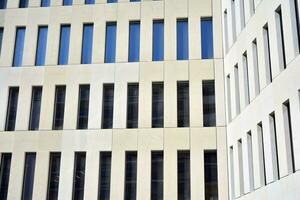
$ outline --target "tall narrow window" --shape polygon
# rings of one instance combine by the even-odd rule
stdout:
[[[32,93],[31,106],[30,117],[29,126],[29,130],[37,130],[39,129],[40,113],[41,106],[42,94],[42,88],[41,86],[37,86],[32,88]]]
[[[107,0],[107,3],[117,3],[119,1],[115,0]]]
[[[238,141],[238,156],[239,172],[239,183],[240,195],[243,195],[244,193],[244,180],[243,159],[243,150],[242,141],[240,138]]]
[[[151,154],[151,200],[163,200],[163,178],[164,174],[163,169],[164,171],[163,156],[163,151],[153,151]]]
[[[204,153],[204,164],[205,184],[205,200],[219,199],[218,198],[218,175],[217,156],[217,151],[215,150],[205,150]]]
[[[266,73],[266,77],[267,83],[273,82],[272,81],[272,70],[271,63],[270,46],[269,33],[268,24],[265,24],[263,28],[263,33],[264,47],[265,61]]]
[[[234,157],[233,146],[230,146],[229,156],[230,160],[229,159],[230,163],[230,183],[232,183],[228,185],[230,185],[230,194],[231,198],[230,198],[231,200],[235,199],[235,187],[234,172]]]
[[[85,169],[86,157],[86,153],[84,152],[75,152],[74,170],[73,177],[73,185],[72,200],[83,200],[84,198],[84,192],[85,174]]]
[[[235,7],[235,0],[231,0],[231,16],[232,20],[231,18],[232,26],[232,37],[234,43],[236,40],[236,22]]]
[[[299,16],[300,18],[299,13],[299,5],[298,0],[294,0],[294,7],[295,11],[296,25],[297,36],[298,48],[298,52],[300,52],[300,23],[299,19],[300,21]]]
[[[131,21],[129,25],[129,54],[128,61],[131,62],[137,62],[139,61],[140,45],[140,22],[138,21]]]
[[[9,93],[7,105],[6,123],[5,124],[5,131],[13,131],[15,130],[15,126],[17,113],[17,107],[18,101],[19,87],[10,87],[9,89]]]
[[[7,0],[0,0],[0,9],[6,9],[7,7]]]
[[[164,125],[164,87],[163,83],[157,82],[156,83],[152,83],[152,128],[162,128]]]
[[[98,195],[100,200],[109,200],[110,198],[110,189],[111,171],[111,152],[100,152],[100,166],[99,189],[99,193]]]
[[[245,15],[244,4],[244,0],[239,0],[240,15],[240,21],[241,31],[245,26]]]
[[[41,0],[41,7],[49,7],[50,5],[50,0]]]
[[[202,83],[202,90],[203,100],[202,98],[203,104],[203,126],[206,127],[211,127],[216,125],[216,121],[215,102],[215,87],[214,80],[203,80]]]
[[[138,110],[139,92],[139,87],[138,83],[130,83],[132,84],[128,84],[127,99],[127,128],[137,128],[138,126]]]
[[[177,19],[177,60],[187,60],[189,56],[189,52],[188,35],[188,20],[186,19]]]
[[[239,70],[238,65],[237,63],[234,67],[234,71],[235,83],[235,100],[236,110],[236,114],[237,116],[240,112],[240,89],[239,84],[240,86],[239,79]]]
[[[38,31],[38,38],[37,45],[36,56],[35,65],[40,66],[41,66],[45,65],[46,51],[47,44],[48,26],[39,26]]]
[[[73,4],[73,0],[63,0],[63,6],[73,5],[71,4]]]
[[[249,177],[249,181],[250,191],[253,191],[254,189],[254,180],[253,163],[253,158],[252,141],[252,134],[250,130],[247,134],[247,149],[248,163]]]
[[[177,172],[178,196],[178,200],[190,200],[190,152],[187,150],[182,150],[177,152]]]
[[[53,125],[53,130],[62,130],[63,128],[64,117],[65,101],[66,90],[66,86],[56,86],[55,93],[55,101],[54,108]]]
[[[47,200],[57,200],[58,198],[59,183],[60,177],[60,167],[61,157],[61,153],[57,152],[54,152],[50,153],[49,169],[48,180],[47,196]]]
[[[255,0],[250,0],[250,4],[249,7],[250,11],[250,15],[253,16],[255,12],[256,7],[255,6]]]
[[[4,28],[3,27],[0,27],[0,53],[1,55],[2,47],[3,38]]]
[[[258,58],[257,43],[256,38],[254,41],[253,39],[252,45],[253,61],[253,68],[255,88],[255,94],[258,95],[260,91],[260,80],[259,73]]]
[[[153,23],[153,35],[152,42],[153,46],[152,53],[152,60],[155,61],[160,61],[164,60],[164,20],[154,20]]]
[[[249,78],[248,61],[247,52],[244,52],[243,55],[243,72],[244,88],[245,104],[246,105],[248,105],[250,102],[249,84]]]
[[[20,66],[22,65],[23,55],[24,46],[25,36],[26,28],[24,27],[17,27],[16,32],[15,44],[14,53],[13,62],[13,66]]]
[[[85,4],[95,4],[95,0],[85,0]]]
[[[184,81],[180,81],[178,82],[177,83],[177,126],[180,127],[188,127],[190,122],[189,115],[189,82]]]
[[[226,77],[227,98],[227,102],[228,118],[229,123],[232,119],[231,108],[231,86],[230,75],[229,73]]]
[[[229,35],[228,30],[228,17],[227,10],[225,10],[224,13],[224,41],[225,39],[224,44],[225,48],[225,52],[226,54],[229,48],[229,44],[228,33]]]
[[[103,92],[102,111],[102,128],[105,129],[111,129],[113,126],[113,114],[114,96],[114,84],[104,84],[103,87]]]
[[[259,164],[260,180],[261,186],[266,185],[266,174],[265,157],[264,139],[263,133],[263,129],[262,122],[261,122],[257,124],[257,141],[259,156]]]
[[[276,23],[276,27],[277,37],[279,41],[278,42],[279,47],[278,51],[279,55],[279,61],[281,66],[279,67],[283,67],[284,70],[286,67],[286,62],[285,45],[284,37],[283,24],[282,15],[281,6],[280,6],[276,9],[275,13]]]
[[[113,63],[115,62],[116,48],[116,31],[117,27],[116,26],[116,22],[107,22],[106,25],[106,31],[105,48],[105,63]]]
[[[201,21],[201,45],[202,59],[212,59],[213,57],[213,27],[212,18],[202,18]]]
[[[125,166],[125,187],[124,200],[136,200],[136,193],[137,175],[137,152],[135,151],[128,151],[127,153],[126,151]]]
[[[10,153],[2,153],[1,155],[0,172],[0,199],[3,200],[7,200],[7,198],[9,182],[10,175],[11,161],[12,154]]]
[[[29,0],[20,0],[19,3],[19,8],[28,8],[28,6]]]
[[[88,128],[88,124],[89,106],[89,100],[90,86],[88,85],[80,85],[79,88],[79,97],[78,106],[77,129],[86,129]]]
[[[23,181],[22,198],[20,199],[25,200],[31,200],[33,196],[33,191],[34,181],[35,171],[36,153],[26,153],[25,156],[25,161],[24,172]]]
[[[84,24],[83,27],[83,37],[82,41],[83,41],[82,47],[81,64],[91,64],[92,60],[92,56],[93,38],[93,24]]]
[[[58,65],[64,65],[68,64],[69,51],[70,35],[70,25],[62,25],[61,28],[60,33],[60,37],[59,52]]]
[[[272,156],[273,174],[274,180],[276,180],[280,179],[279,161],[278,158],[278,149],[277,136],[276,125],[275,116],[275,112],[272,112],[269,116],[270,135],[271,143]]]

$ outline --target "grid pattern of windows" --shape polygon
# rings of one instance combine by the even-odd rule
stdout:
[[[73,184],[72,200],[83,200],[84,198],[84,189],[85,177],[86,153],[84,152],[75,152],[74,170]]]
[[[17,113],[18,99],[19,91],[19,87],[13,87],[9,88],[9,93],[7,107],[6,121],[5,126],[5,131],[13,131],[15,130],[15,126]]]
[[[22,198],[20,199],[25,200],[31,200],[33,196],[33,191],[35,172],[36,154],[37,153],[26,153],[25,155],[25,159],[24,174],[23,181]]]
[[[7,198],[9,182],[10,174],[11,164],[11,160],[12,154],[10,153],[2,153],[1,155],[0,172],[0,199],[2,200],[6,200]]]
[[[139,92],[139,85],[136,83],[130,83],[129,85],[128,83],[127,100],[127,128],[137,128],[138,126],[138,110]]]
[[[77,129],[87,129],[88,125],[89,106],[90,85],[80,85],[79,88],[79,93],[78,108],[77,125]]]
[[[29,130],[37,130],[39,129],[40,115],[41,106],[42,94],[42,87],[40,86],[36,86],[32,88],[32,95],[31,106],[30,117],[29,126]]]
[[[47,44],[48,26],[40,26],[38,29],[38,38],[36,54],[36,58],[35,65],[40,66],[45,65],[46,51]]]
[[[53,130],[62,130],[63,128],[64,117],[65,103],[66,90],[66,86],[56,86],[55,93],[54,111],[53,122]]]
[[[109,200],[110,198],[110,189],[111,171],[111,152],[100,152],[100,166],[99,189],[99,199],[102,200]]]
[[[50,159],[48,181],[47,196],[47,200],[57,200],[58,198],[59,185],[60,175],[60,167],[61,157],[61,153],[57,152],[52,152],[54,153],[50,153]]]
[[[124,200],[134,200],[136,199],[137,175],[137,152],[135,151],[127,151],[125,157],[125,183]]]

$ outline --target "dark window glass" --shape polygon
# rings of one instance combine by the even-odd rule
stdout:
[[[59,183],[60,175],[60,169],[61,153],[56,152],[54,153],[50,153],[50,163],[49,168],[48,183],[47,196],[47,200],[57,200],[58,198]]]
[[[11,160],[12,154],[10,153],[2,153],[1,157],[0,170],[0,200],[6,200],[7,198],[8,189],[9,183],[10,172],[11,164]]]
[[[38,86],[37,87],[33,87],[32,90],[31,108],[30,116],[29,129],[30,130],[37,130],[39,129],[40,113],[41,104],[42,96],[42,87]]]
[[[154,151],[153,153],[152,151],[151,170],[151,200],[163,200],[163,177],[164,173],[163,168],[164,170],[163,159],[163,151]]]
[[[31,200],[33,195],[33,187],[34,183],[35,167],[36,157],[36,153],[26,153],[25,156],[25,163],[24,170],[23,185],[22,196],[22,200]]]
[[[110,198],[110,188],[111,170],[111,152],[101,152],[100,155],[100,171],[99,195],[99,199],[102,200],[109,200]]]
[[[7,7],[7,0],[0,0],[0,9],[6,9]]]
[[[114,95],[114,84],[104,84],[103,88],[103,92],[102,111],[102,128],[104,129],[108,129],[112,128],[113,124],[113,113]]]
[[[189,83],[184,81],[180,82],[177,82],[177,123],[178,127],[188,127],[189,125],[189,87]]]
[[[89,98],[90,86],[88,85],[80,85],[79,90],[79,97],[78,112],[77,125],[77,129],[87,129],[88,125],[89,104]]]
[[[73,189],[72,200],[83,200],[84,196],[84,191],[85,173],[85,172],[86,152],[76,152],[75,155],[74,170],[73,185]]]
[[[202,83],[203,102],[203,126],[208,127],[215,126],[216,124],[215,102],[215,91],[214,80],[203,80]]]
[[[212,59],[213,57],[213,29],[212,18],[205,18],[201,19],[201,45],[202,59]]]
[[[93,37],[93,24],[84,24],[83,29],[83,38],[82,51],[81,64],[90,64],[92,61],[92,55]]]
[[[59,52],[58,65],[64,65],[68,64],[69,49],[70,39],[70,25],[62,25],[61,28],[60,33],[60,37]]]
[[[130,0],[130,2],[140,2],[140,0]]]
[[[56,86],[55,93],[55,102],[54,109],[53,126],[53,130],[62,130],[63,128],[64,116],[65,100],[66,90],[66,86]]]
[[[2,48],[3,36],[4,28],[2,27],[0,27],[0,53],[1,55]]]
[[[219,199],[218,198],[218,178],[217,159],[217,151],[215,150],[210,150],[208,151],[204,151],[204,164],[205,184],[205,200]]]
[[[178,161],[177,168],[178,190],[178,200],[190,200],[190,152],[188,151],[178,151]]]
[[[28,4],[29,0],[20,0],[19,3],[19,8],[27,8],[28,6]]]
[[[140,43],[140,22],[138,21],[131,21],[129,25],[129,56],[128,61],[131,62],[137,62],[139,61]]]
[[[105,48],[105,63],[113,63],[115,62],[116,48],[116,22],[108,22],[106,25],[106,31]]]
[[[13,66],[21,66],[22,64],[23,54],[24,46],[25,36],[26,28],[24,27],[18,27],[16,31],[15,45],[14,52],[13,62]]]
[[[35,65],[40,66],[41,66],[45,65],[46,49],[47,45],[47,41],[48,27],[46,26],[40,26],[38,30],[38,39],[37,43],[36,58]]]
[[[124,200],[135,200],[136,198],[136,190],[137,172],[137,152],[135,151],[133,152],[126,152],[125,165],[125,189]]]
[[[162,128],[164,125],[164,87],[163,83],[153,83],[152,86],[152,128]]]
[[[95,4],[95,0],[85,0],[85,4]]]
[[[186,19],[178,19],[177,22],[177,60],[187,60],[189,56],[189,52],[188,37],[188,20]]]
[[[73,0],[63,0],[63,4],[64,6],[71,5],[73,4]]]
[[[153,23],[153,38],[152,42],[153,46],[152,53],[152,60],[155,61],[160,61],[164,60],[164,21],[162,20],[154,20]]]
[[[15,130],[15,126],[17,111],[18,97],[19,91],[19,87],[13,87],[9,88],[9,94],[7,107],[7,111],[5,127],[5,131],[13,131]]]
[[[41,7],[49,7],[50,5],[50,0],[41,0]]]
[[[107,0],[107,3],[117,3],[119,1],[115,0]]]
[[[282,61],[281,65],[282,63],[284,70],[286,67],[286,61],[285,46],[284,33],[283,28],[283,24],[282,13],[281,6],[279,6],[276,10],[276,15],[275,13],[276,19],[276,23],[278,30],[279,28],[280,33],[278,33],[278,39],[279,39],[281,44],[279,45],[281,45],[279,54],[282,54],[280,55],[282,60]]]
[[[139,85],[136,83],[131,83],[133,84],[128,84],[127,105],[127,128],[137,128],[138,126],[138,110],[139,92]]]

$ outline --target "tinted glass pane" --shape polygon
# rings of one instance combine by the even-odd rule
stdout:
[[[125,175],[125,191],[124,200],[135,200],[136,198],[136,190],[137,172],[137,152],[126,152]]]
[[[14,131],[15,129],[15,125],[17,112],[18,96],[19,92],[19,88],[17,87],[13,87],[9,89],[9,93],[7,109],[6,123],[5,130],[8,131]]]
[[[33,87],[32,94],[31,106],[30,121],[29,126],[29,130],[37,130],[39,129],[40,113],[41,104],[42,94],[42,87]]]
[[[203,82],[202,80],[202,84],[203,102],[203,126],[207,126],[207,127],[211,126],[215,126],[216,124],[215,104],[215,93],[214,80],[204,80]]]
[[[38,38],[37,45],[36,58],[35,65],[40,66],[45,65],[46,49],[47,45],[47,41],[48,27],[46,26],[41,26],[43,27],[39,27],[38,32]]]
[[[153,83],[152,86],[152,128],[159,128],[163,127],[164,123],[163,124],[164,116],[164,87],[163,83]]]
[[[85,24],[83,27],[83,39],[82,50],[82,54],[81,63],[84,64],[90,64],[92,61],[92,55],[93,37],[93,24]]]
[[[85,0],[85,4],[95,4],[95,0]]]
[[[19,3],[19,8],[27,8],[28,6],[28,1],[30,0],[20,0]]]
[[[205,182],[205,200],[212,200],[218,199],[218,183],[217,164],[217,154],[216,150],[212,150],[210,151],[205,151],[204,154]]]
[[[16,31],[15,47],[14,51],[13,66],[21,66],[22,64],[23,54],[24,46],[25,34],[26,28],[24,27],[18,27]]]
[[[83,200],[84,194],[85,172],[86,152],[76,152],[75,155],[75,164],[74,168],[73,187],[73,200]]]
[[[63,0],[63,5],[72,5],[73,4],[73,0]]]
[[[138,21],[134,21],[136,22],[130,22],[129,29],[129,56],[128,61],[131,62],[137,62],[139,61],[140,43],[140,22]]]
[[[50,5],[50,0],[42,0],[41,3],[41,7],[49,7]]]
[[[10,170],[11,164],[11,157],[12,157],[11,153],[2,153],[1,157],[0,174],[0,200],[6,200],[7,198],[8,189],[9,183]]]
[[[107,0],[107,3],[117,3],[119,1],[115,0]]]
[[[106,24],[106,33],[105,50],[105,63],[113,63],[115,62],[116,46],[116,22],[110,22]]]
[[[110,198],[110,188],[111,170],[111,152],[101,152],[100,155],[100,174],[99,193],[99,199],[102,200],[109,200]]]
[[[152,152],[151,172],[151,200],[163,200],[163,174],[164,176],[163,169],[163,152],[161,151],[157,152]]]
[[[59,54],[58,64],[61,65],[69,64],[68,63],[69,50],[70,36],[70,25],[62,25],[61,28],[60,37]]]
[[[59,153],[50,153],[50,161],[49,170],[48,185],[47,200],[57,200],[58,198],[59,181],[60,177],[60,166],[61,154]]]
[[[140,0],[130,0],[130,2],[140,2]]]
[[[188,59],[189,55],[188,47],[189,49],[188,40],[188,20],[186,19],[181,19],[177,20],[177,60],[184,60]]]
[[[87,129],[88,125],[89,104],[89,94],[90,86],[88,85],[81,85],[79,89],[79,99],[78,112],[77,129]]]
[[[138,126],[138,108],[139,92],[139,88],[138,84],[129,84],[128,87],[127,105],[127,128],[137,128]]]
[[[1,55],[2,47],[3,36],[4,28],[3,27],[0,27],[0,53]]]
[[[56,87],[55,96],[54,115],[53,120],[53,129],[56,130],[61,130],[63,129],[64,115],[65,101],[66,87],[64,86],[58,86]]]
[[[162,20],[155,20],[157,21],[153,21],[153,47],[152,60],[155,61],[160,61],[164,59],[164,21]]]
[[[178,181],[178,200],[190,200],[190,152],[188,151],[178,151],[178,167],[177,165],[178,175],[177,177]]]
[[[0,0],[0,9],[6,9],[7,5],[7,0]]]
[[[202,59],[209,59],[213,58],[213,29],[212,20],[211,18],[207,18],[205,19],[201,19],[201,39]]]
[[[102,111],[102,128],[105,129],[112,128],[113,122],[113,113],[114,95],[114,85],[112,84],[105,84],[103,87],[103,94]]]
[[[188,127],[189,125],[189,83],[187,82],[178,82],[177,85],[177,123],[178,127]]]
[[[24,176],[23,181],[23,185],[22,200],[31,200],[32,198],[34,181],[35,167],[36,154],[34,153],[26,153],[25,157]]]

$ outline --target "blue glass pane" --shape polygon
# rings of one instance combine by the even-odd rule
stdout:
[[[25,34],[26,28],[24,27],[19,27],[18,29],[17,27],[16,35],[15,46],[14,53],[13,66],[21,66],[22,64],[23,52],[24,46]]]
[[[3,32],[4,30],[1,26],[0,31],[0,53],[1,55],[2,46],[3,36]]]
[[[36,55],[36,64],[37,66],[41,66],[45,65],[46,49],[47,43],[47,39],[48,27],[44,26],[45,27],[39,27],[38,35],[38,39]]]
[[[164,24],[163,20],[158,20],[160,21],[154,21],[153,24],[153,47],[152,60],[155,61],[160,61],[164,59]]]
[[[95,0],[85,0],[85,4],[95,4]]]
[[[70,39],[70,25],[65,25],[61,27],[60,43],[59,50],[59,58],[58,63],[59,65],[63,65],[68,64],[69,47]]]
[[[73,0],[63,0],[63,5],[72,5],[73,4]]]
[[[92,54],[93,36],[93,24],[85,24],[83,30],[83,39],[82,50],[82,54],[81,63],[84,64],[90,64],[92,60]]]
[[[49,7],[50,5],[50,0],[42,0],[41,3],[41,7]]]
[[[0,0],[0,9],[6,9],[7,5],[7,0]]]
[[[115,0],[107,0],[107,3],[117,3],[119,1]]]
[[[106,33],[105,50],[105,63],[113,63],[115,62],[116,46],[116,23],[114,22],[110,22],[112,23],[107,23],[106,28]]]
[[[130,0],[130,2],[140,2],[140,0]]]
[[[213,34],[212,19],[202,19],[201,22],[201,43],[202,55],[202,59],[208,59],[213,58]]]
[[[189,47],[188,42],[188,23],[187,19],[183,19],[185,20],[177,20],[177,60],[184,60],[188,59],[189,55],[188,48]]]
[[[34,176],[35,172],[35,166],[36,154],[34,153],[26,153],[24,170],[23,185],[22,200],[31,200],[33,195]]]
[[[27,8],[28,6],[28,0],[20,0],[19,4],[19,8]]]
[[[129,33],[129,56],[128,61],[131,62],[137,62],[139,61],[139,57],[140,41],[140,22],[130,22]]]

